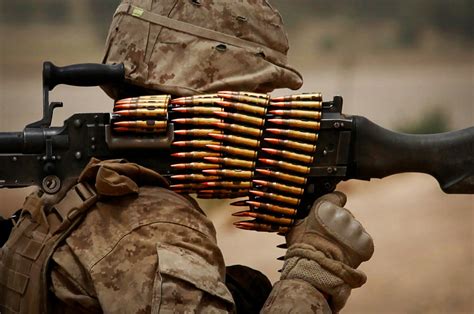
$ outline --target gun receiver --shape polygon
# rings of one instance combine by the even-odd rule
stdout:
[[[61,127],[50,127],[54,109],[63,105],[57,102],[49,103],[49,91],[59,84],[82,86],[91,86],[117,83],[123,80],[124,72],[123,65],[110,65],[88,64],[75,65],[59,68],[45,61],[43,71],[43,119],[26,126],[22,132],[0,132],[0,187],[12,188],[38,185],[47,193],[57,193],[65,179],[78,176],[91,157],[102,159],[123,158],[150,168],[167,177],[173,174],[172,168],[171,145],[174,140],[174,123],[168,123],[165,134],[132,136],[119,134],[112,131],[113,113],[79,113],[68,118]],[[308,204],[318,196],[334,190],[339,181],[353,179],[369,180],[403,172],[421,172],[429,174],[436,178],[445,193],[474,193],[474,127],[447,133],[427,135],[412,135],[396,133],[382,128],[363,117],[342,114],[342,97],[337,96],[331,101],[322,103],[317,145],[307,177],[308,179],[302,199],[306,199]]]

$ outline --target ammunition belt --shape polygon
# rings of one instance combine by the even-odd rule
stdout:
[[[172,99],[167,95],[145,96],[120,100],[115,103],[113,126],[115,132],[125,133],[166,133],[168,121],[173,122],[175,136],[171,157],[177,160],[172,165],[173,171],[171,188],[178,193],[195,194],[200,198],[231,198],[248,197],[248,200],[233,202],[237,206],[249,206],[248,210],[236,212],[234,216],[251,218],[251,220],[235,222],[236,227],[251,230],[286,233],[296,217],[304,195],[308,174],[314,158],[320,125],[322,98],[321,93],[314,93],[271,98],[266,94],[243,92],[218,92],[220,93]]]

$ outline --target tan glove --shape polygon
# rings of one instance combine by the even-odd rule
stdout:
[[[329,296],[328,301],[332,311],[337,312],[344,306],[350,294],[351,289],[362,286],[366,281],[366,277],[363,272],[356,270],[360,263],[369,260],[374,250],[373,240],[361,225],[347,209],[343,208],[346,202],[346,196],[340,192],[333,192],[316,200],[308,216],[304,219],[297,222],[287,236],[288,249],[282,271],[281,280],[290,279],[305,280],[327,296]]]

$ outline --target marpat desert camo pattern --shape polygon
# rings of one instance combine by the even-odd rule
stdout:
[[[278,52],[281,57],[267,55],[246,49],[180,32],[145,21],[128,14],[121,13],[114,16],[108,35],[104,63],[124,63],[126,71],[126,79],[128,83],[179,96],[184,96],[226,90],[270,91],[276,88],[285,88],[298,89],[302,84],[302,76],[288,65],[285,56],[288,50],[288,42],[281,17],[266,1],[244,0],[235,1],[217,0],[210,1],[142,0],[123,0],[121,4],[131,4],[150,12],[250,41]],[[104,88],[111,97],[115,96],[114,89]]]
[[[225,285],[225,268],[222,255],[216,243],[215,228],[193,201],[164,188],[155,186],[144,186],[139,188],[139,195],[134,193],[116,197],[103,197],[88,213],[84,220],[76,230],[72,232],[63,245],[59,246],[52,257],[51,290],[56,298],[52,303],[55,312],[82,312],[133,313],[204,312],[211,313],[232,312],[234,307],[232,297]],[[113,185],[122,175],[118,174],[106,177]]]

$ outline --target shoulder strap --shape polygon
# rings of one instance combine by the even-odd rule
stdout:
[[[98,196],[95,190],[86,182],[80,182],[71,188],[60,202],[52,207],[49,211],[46,210],[42,198],[37,195],[30,196],[23,207],[31,214],[23,217],[13,231],[10,237],[0,253],[0,312],[23,313],[48,313],[48,291],[47,284],[48,264],[55,249],[62,240],[67,237],[80,221],[84,213],[97,202]]]
[[[52,227],[51,233],[55,234],[60,231],[68,228],[78,215],[84,212],[97,202],[98,198],[98,195],[94,188],[87,182],[80,182],[69,190],[61,201],[51,208],[60,216],[61,220],[60,224]]]

